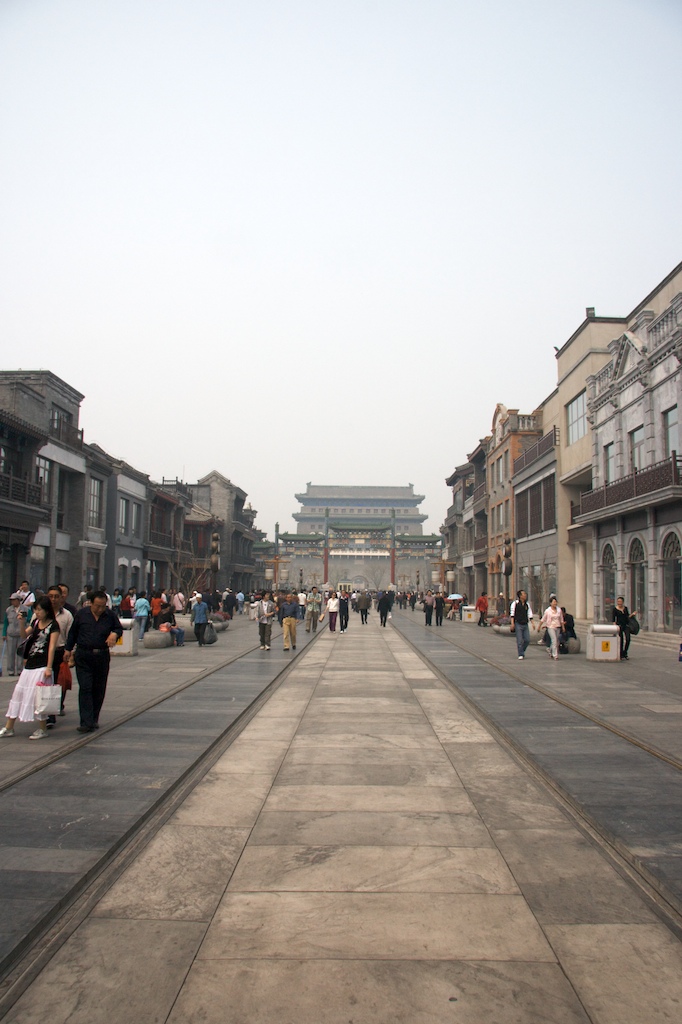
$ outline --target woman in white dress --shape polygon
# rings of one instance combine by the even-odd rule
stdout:
[[[40,685],[53,685],[53,675],[52,668],[59,635],[59,628],[50,599],[45,596],[38,599],[34,606],[34,620],[33,627],[29,632],[25,626],[25,619],[22,624],[23,636],[28,637],[23,654],[25,666],[15,686],[8,708],[5,726],[0,731],[0,738],[15,736],[14,725],[17,719],[22,722],[33,722],[37,719],[40,727],[28,738],[32,740],[47,738],[47,715],[36,715],[35,710],[36,687]]]

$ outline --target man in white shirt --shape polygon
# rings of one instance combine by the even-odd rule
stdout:
[[[532,609],[528,602],[526,592],[521,590],[517,592],[517,599],[512,603],[510,611],[511,627],[515,634],[517,644],[518,660],[524,660],[526,650],[530,642],[530,624],[533,619]]]

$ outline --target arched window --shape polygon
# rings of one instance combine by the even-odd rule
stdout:
[[[677,632],[682,625],[682,568],[680,563],[682,556],[682,552],[679,538],[676,533],[671,532],[664,539],[662,548],[663,568],[663,610],[665,629],[672,632]]]
[[[634,538],[631,543],[629,552],[630,574],[630,581],[629,608],[632,614],[636,612],[643,625],[646,619],[646,572],[644,548],[639,538]]]
[[[604,621],[608,622],[612,621],[612,615],[615,604],[616,574],[616,567],[614,550],[611,544],[607,543],[604,548],[602,554],[602,604]]]

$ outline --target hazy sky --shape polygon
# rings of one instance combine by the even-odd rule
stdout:
[[[443,480],[488,431],[497,401],[529,413],[555,386],[555,352],[594,305],[598,315],[625,315],[682,259],[681,4],[676,0],[240,0],[0,0],[0,324],[3,368],[49,368],[85,394],[81,422],[87,438],[148,473],[193,480],[215,467],[248,492],[262,529],[293,529],[294,493],[312,483],[407,484],[426,494],[427,530],[437,531],[451,499]]]

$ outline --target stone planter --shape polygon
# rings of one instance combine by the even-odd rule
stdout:
[[[154,630],[145,633],[143,641],[143,645],[145,649],[159,649],[173,646],[173,639],[171,633]]]
[[[500,625],[494,624],[492,627],[493,631],[499,635],[506,636],[512,636],[511,627],[508,625]]]

